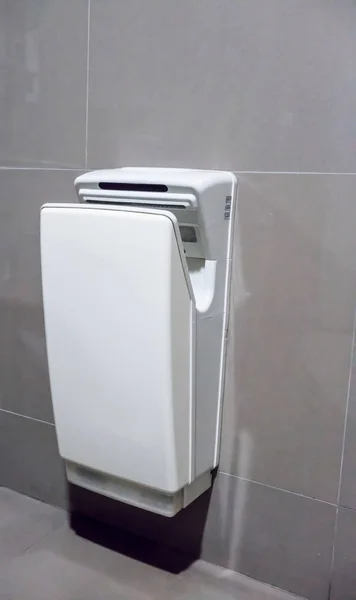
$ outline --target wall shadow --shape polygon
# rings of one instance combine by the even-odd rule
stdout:
[[[190,505],[171,518],[155,514],[117,501],[68,483],[68,505],[70,525],[77,535],[116,552],[158,568],[176,574],[185,570],[201,556],[202,543],[212,491],[212,487]]]

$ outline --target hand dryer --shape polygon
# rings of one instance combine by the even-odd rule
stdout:
[[[218,465],[224,381],[226,341],[229,321],[229,301],[233,230],[237,183],[233,173],[182,169],[122,168],[89,172],[74,181],[79,203],[47,203],[41,209],[41,251],[44,315],[51,389],[59,451],[64,460],[69,481],[90,490],[170,517],[191,502],[211,485],[211,472]]]

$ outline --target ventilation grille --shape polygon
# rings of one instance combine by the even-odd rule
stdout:
[[[84,199],[87,204],[91,204],[106,203],[112,205],[145,208],[161,209],[168,210],[179,210],[188,208],[184,203],[172,203],[150,202],[140,201],[132,202],[128,201],[112,200],[109,198],[103,198],[90,199],[86,197]]]
[[[157,193],[164,193],[168,191],[168,187],[163,184],[154,184],[138,183],[116,182],[99,182],[98,187],[103,190],[122,191],[140,192]]]

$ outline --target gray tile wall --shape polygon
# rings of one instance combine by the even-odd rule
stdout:
[[[0,409],[0,484],[55,504],[66,505],[66,488],[62,465],[58,456],[48,380],[41,300],[39,240],[39,208],[44,201],[74,201],[73,179],[82,169],[127,165],[175,166],[231,169],[238,174],[240,186],[234,265],[233,296],[220,470],[212,494],[201,550],[203,558],[315,600],[354,598],[356,563],[356,367],[352,357],[356,287],[356,130],[355,126],[356,80],[354,75],[356,3],[352,0],[268,0],[183,0],[174,3],[163,0],[61,0],[1,0],[0,5]],[[177,545],[191,536],[191,522],[201,519],[209,503],[206,497],[177,522]],[[150,536],[148,524],[134,518],[131,523]],[[166,540],[164,526],[156,520],[155,534]]]

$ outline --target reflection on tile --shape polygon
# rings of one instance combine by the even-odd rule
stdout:
[[[168,166],[249,170],[354,172],[356,152],[352,122],[353,108],[356,102],[356,85],[354,74],[356,4],[351,0],[325,2],[324,0],[286,2],[274,0],[261,4],[260,0],[224,0],[200,0],[175,2],[134,0],[119,3],[115,0],[91,0],[89,119],[89,165],[94,166]]]
[[[203,558],[207,560],[300,595],[311,600],[326,600],[328,592],[336,508],[332,505],[246,481],[227,475],[219,474],[215,485],[203,547]]]
[[[203,561],[197,561],[181,575],[175,579],[169,591],[169,597],[173,600],[180,598],[191,598],[195,600],[294,600],[298,597],[274,587],[267,585],[235,572]]]
[[[340,508],[338,516],[337,531],[335,547],[334,566],[332,576],[331,593],[330,600],[354,600],[356,587],[356,512]]]
[[[1,191],[0,214],[0,278],[1,282],[0,297],[0,332],[2,342],[0,348],[0,407],[18,413],[53,422],[53,416],[49,385],[43,319],[40,264],[40,208],[43,203],[50,201],[71,201],[75,199],[73,182],[78,171],[46,171],[0,170],[0,187]]]
[[[235,251],[232,312],[231,318],[220,470],[274,486],[333,502],[337,497],[347,392],[356,289],[356,239],[355,235],[356,205],[354,201],[356,176],[249,175],[241,178]]]
[[[353,358],[349,395],[350,393],[349,401],[346,432],[341,485],[340,504],[356,510],[356,422],[356,354],[355,341],[354,339]]]
[[[87,35],[87,0],[60,0],[33,0],[25,3],[21,0],[6,0],[0,3],[0,164],[13,166],[58,167],[83,167],[85,158],[86,96]]]
[[[20,416],[10,414],[0,410],[0,480],[2,485],[48,503],[60,506],[65,506],[66,500],[66,486],[62,462],[59,456],[54,426]]]

